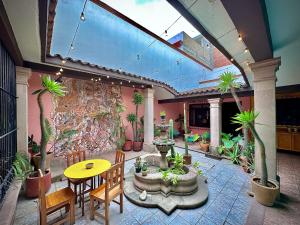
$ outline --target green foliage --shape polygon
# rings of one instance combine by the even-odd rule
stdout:
[[[160,111],[160,115],[161,117],[165,117],[166,116],[166,112],[164,111]]]
[[[161,133],[160,129],[154,124],[154,137],[159,137]]]
[[[178,176],[177,175],[173,175],[172,180],[171,178],[171,182],[175,187],[178,183]]]
[[[64,86],[60,83],[59,83],[52,79],[51,78],[50,76],[43,76],[42,79],[42,85],[44,88],[45,89],[52,94],[56,95],[57,96],[63,96],[65,95]],[[41,89],[36,91],[32,94],[36,94],[41,92],[43,90]]]
[[[162,177],[163,181],[167,182],[169,179],[169,171],[162,171]]]
[[[225,93],[229,92],[231,88],[239,88],[240,86],[240,85],[237,81],[237,79],[232,72],[224,72],[224,73],[220,75],[220,81],[218,87],[219,90],[222,94]]]
[[[233,149],[233,151],[228,151],[227,153],[230,158],[234,164],[239,164],[240,162],[240,158],[239,160],[240,154],[240,150],[239,145],[235,145]]]
[[[203,132],[201,136],[202,142],[202,143],[206,144],[208,140],[210,137],[210,136],[209,132],[205,131],[206,132]]]
[[[233,151],[233,147],[234,149],[236,145],[239,146],[239,144],[242,139],[243,138],[239,135],[235,137],[232,137],[232,134],[230,134],[222,133],[222,139],[221,137],[222,145],[217,148],[219,154],[224,154],[224,152],[228,152]]]
[[[246,157],[247,161],[247,165],[250,170],[250,172],[253,172],[254,170],[254,162],[255,146],[254,141],[250,141],[252,142],[249,142],[247,146],[242,153],[243,156]]]
[[[232,123],[235,124],[241,125],[242,126],[236,129],[237,131],[243,128],[248,128],[252,125],[259,114],[251,110],[252,111],[244,111],[240,113],[238,113],[233,117],[232,118]]]
[[[196,163],[195,161],[193,165],[194,169],[198,170],[197,171],[197,174],[200,175],[202,175],[202,170],[200,168],[200,164],[201,166],[200,162],[196,161]]]
[[[16,178],[21,180],[24,181],[28,175],[32,170],[32,167],[30,163],[29,159],[26,154],[21,153],[17,152],[16,154],[16,158],[14,162],[12,167]]]
[[[132,125],[135,121],[136,123],[137,118],[135,114],[133,113],[129,113],[127,116],[127,121],[131,123]]]
[[[221,145],[219,146],[218,146],[217,150],[220,155],[224,154],[226,148],[222,145]]]
[[[173,120],[171,118],[169,121],[169,138],[173,140],[174,134]]]
[[[142,171],[147,171],[148,167],[147,161],[146,163],[145,161],[142,165]]]
[[[136,91],[136,92],[133,93],[133,102],[135,105],[139,105],[143,104],[144,98],[144,96],[140,93]]]

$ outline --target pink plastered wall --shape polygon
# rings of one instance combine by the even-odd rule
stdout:
[[[39,109],[37,102],[37,95],[31,95],[32,92],[41,88],[41,80],[40,75],[44,73],[34,72],[29,80],[29,84],[28,99],[29,103],[28,112],[28,119],[29,123],[28,132],[29,135],[34,134],[34,140],[39,143],[40,139]],[[128,113],[135,113],[135,106],[132,101],[132,97],[135,90],[142,92],[142,90],[140,90],[122,86],[121,91],[123,103],[127,110],[121,114],[121,117],[126,130],[126,136],[128,139],[132,139],[133,135],[132,129],[126,118]],[[172,118],[174,120],[178,117],[179,113],[183,113],[183,103],[178,103],[158,104],[157,98],[154,101],[154,116],[157,122],[159,122],[159,117],[160,111],[166,111],[168,120]],[[51,97],[48,93],[43,96],[44,110],[45,115],[49,120],[51,124],[51,115],[53,111],[53,105]],[[139,107],[139,118],[144,115],[144,104]],[[178,123],[174,123],[174,127],[178,127]]]

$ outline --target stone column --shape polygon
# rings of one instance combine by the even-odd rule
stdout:
[[[216,154],[217,152],[217,148],[221,143],[222,122],[222,112],[221,107],[222,99],[218,98],[213,98],[215,99],[208,99],[208,101],[210,105],[210,150],[211,152]]]
[[[277,171],[276,146],[276,77],[275,73],[279,66],[281,61],[280,58],[274,58],[250,64],[250,67],[253,73],[254,104],[254,112],[260,113],[255,122],[255,127],[257,131],[265,145],[267,166],[269,179],[276,180]],[[259,176],[261,175],[261,160],[260,153],[258,150],[258,144],[259,143],[255,142],[255,174]]]
[[[146,151],[152,152],[155,151],[155,148],[152,142],[154,139],[154,89],[148,88],[147,87],[144,91],[144,108],[145,106],[144,113],[144,144],[143,149]]]
[[[30,78],[31,74],[31,69],[17,66],[16,69],[16,84],[17,106],[17,129],[18,127],[17,134],[17,150],[21,152],[28,153],[28,79]]]

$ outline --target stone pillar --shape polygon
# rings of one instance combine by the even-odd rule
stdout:
[[[281,61],[280,58],[274,58],[250,64],[250,67],[253,73],[254,104],[254,112],[260,113],[255,122],[255,127],[257,131],[265,145],[267,166],[269,179],[276,180],[277,171],[276,146],[276,77],[275,73],[279,66]],[[259,143],[255,142],[255,174],[259,176],[261,175],[261,160],[260,153],[258,150],[258,144]]]
[[[155,148],[153,144],[152,143],[154,139],[154,89],[148,88],[147,87],[144,91],[144,107],[145,105],[144,114],[144,144],[143,149],[146,151],[152,152],[155,151]]]
[[[17,66],[16,69],[16,84],[17,106],[17,129],[18,127],[17,134],[17,150],[21,152],[28,153],[28,79],[30,78],[31,74],[31,69]]]
[[[208,101],[210,105],[210,151],[213,153],[217,154],[217,147],[219,147],[221,143],[222,122],[222,112],[221,107],[222,99],[218,98],[213,98],[215,99],[208,99]]]

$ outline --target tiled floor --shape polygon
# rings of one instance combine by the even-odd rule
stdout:
[[[125,198],[123,215],[119,213],[118,205],[112,203],[110,209],[110,220],[112,225],[127,224],[125,225],[143,224],[168,225],[166,224],[179,225],[189,225],[193,224],[214,225],[219,225],[223,224],[230,225],[235,225],[244,224],[251,204],[252,199],[247,194],[249,183],[249,175],[244,173],[240,167],[233,165],[230,161],[224,160],[219,161],[207,158],[202,154],[197,152],[191,152],[194,161],[199,161],[203,170],[204,175],[208,177],[209,189],[209,198],[206,204],[201,207],[195,209],[185,210],[178,209],[168,216],[158,209],[142,208],[131,203]],[[22,225],[30,225],[37,224],[38,218],[36,200],[27,200],[20,196],[17,207],[15,224]],[[93,221],[89,220],[88,202],[87,204],[85,217],[81,217],[80,209],[77,209],[76,224],[103,224],[103,220],[99,218]],[[52,185],[52,191],[66,186],[66,182],[62,181]],[[125,170],[127,171],[133,166],[134,160],[126,161]],[[183,152],[183,149],[176,149],[180,152]]]
[[[267,207],[265,213],[264,225],[300,225],[300,155],[298,154],[286,153],[280,152],[277,154],[278,158],[278,172],[280,177],[281,183],[280,192],[281,190],[281,200],[275,203],[274,207]]]

